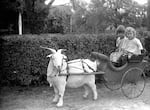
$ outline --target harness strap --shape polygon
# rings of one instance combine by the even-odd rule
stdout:
[[[94,72],[97,72],[85,62],[84,62],[88,67],[90,69]]]
[[[66,81],[67,81],[70,75],[69,70],[68,61],[67,64],[67,70]],[[85,73],[86,72],[88,71],[85,70],[84,63],[85,63],[81,58],[82,67]],[[87,63],[88,67],[91,67],[88,65]]]
[[[83,59],[81,59],[82,67],[85,73],[86,72],[87,72],[84,65],[85,63],[87,65],[89,69],[90,69],[94,72],[97,72],[85,62],[84,63]],[[69,63],[67,61],[67,69],[66,67],[67,71],[66,80],[67,81],[70,75],[69,70],[69,65],[68,67]]]
[[[87,72],[83,64],[83,63],[87,65],[89,69],[91,69],[94,73],[95,71],[95,70],[85,62],[82,60],[82,65],[84,72]]]
[[[85,63],[81,58],[82,67],[85,73],[86,72],[88,71],[85,70],[84,63]]]
[[[67,71],[66,80],[67,81],[70,75],[69,70],[68,61],[67,64],[67,69],[66,67]]]
[[[88,65],[88,67],[92,68],[90,66],[81,59],[82,67],[84,71],[84,72],[88,72],[85,70],[84,63]],[[68,63],[67,61],[67,70],[66,81],[67,81],[69,76],[70,76]]]

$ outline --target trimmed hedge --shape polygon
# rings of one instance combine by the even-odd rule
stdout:
[[[1,62],[0,75],[1,79],[0,81],[0,85],[38,85],[47,84],[46,77],[47,66],[49,61],[49,59],[45,57],[50,53],[50,51],[40,48],[40,46],[44,46],[56,49],[63,48],[63,49],[67,49],[66,55],[68,56],[68,60],[70,60],[78,58],[88,58],[91,52],[94,51],[100,52],[105,54],[108,55],[113,51],[115,50],[115,35],[111,34],[89,35],[85,34],[77,35],[70,34],[64,35],[59,34],[53,35],[46,34],[42,34],[40,35],[25,35],[21,36],[17,35],[11,36],[3,36],[1,39]]]

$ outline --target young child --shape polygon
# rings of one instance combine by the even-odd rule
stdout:
[[[117,39],[116,42],[116,46],[119,52],[122,47],[123,49],[125,45],[124,42],[126,38],[127,40],[127,37],[125,35],[125,27],[123,25],[119,25],[117,29],[116,30]]]
[[[125,46],[125,40],[127,39],[125,35],[125,27],[123,25],[119,25],[116,30],[117,39],[116,42],[116,47],[117,47],[116,51],[111,53],[110,56],[110,60],[115,63],[119,62],[118,61],[118,60],[123,53],[123,51],[122,51]]]
[[[127,27],[125,30],[125,34],[124,38],[120,41],[119,42],[120,48],[119,46],[119,51],[115,53],[117,57],[116,59],[116,63],[119,63],[115,66],[120,66],[126,63],[128,59],[129,59],[133,56],[131,55],[140,55],[142,50],[143,50],[143,48],[142,44],[138,38],[136,38],[136,33],[135,29],[131,27]],[[113,58],[115,56],[114,54]]]
[[[135,29],[131,27],[127,27],[125,33],[125,34],[128,39],[126,39],[125,43],[125,47],[123,49],[123,54],[124,54],[128,56],[128,58],[131,58],[132,55],[140,55],[142,50],[143,50],[143,47],[141,41],[137,38],[136,37],[136,33]]]

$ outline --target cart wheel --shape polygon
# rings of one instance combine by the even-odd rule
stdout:
[[[136,68],[132,68],[125,72],[125,73],[122,78],[121,83],[121,89],[123,93],[126,97],[132,99],[130,98],[135,98],[139,97],[143,92],[145,87],[146,82],[145,84],[145,74],[144,74],[142,69],[135,67]]]

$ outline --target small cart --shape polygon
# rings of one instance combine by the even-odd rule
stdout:
[[[117,67],[107,68],[104,75],[104,83],[107,88],[111,90],[116,90],[121,88],[122,93],[128,98],[135,98],[140,96],[143,92],[146,84],[145,79],[145,75],[144,70],[146,66],[147,62],[147,61],[142,59],[142,56],[138,57],[137,58],[137,59],[133,57],[133,59],[131,58],[126,64],[121,67]]]

